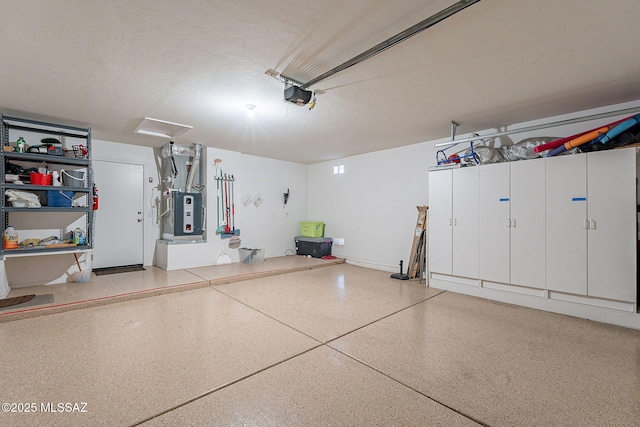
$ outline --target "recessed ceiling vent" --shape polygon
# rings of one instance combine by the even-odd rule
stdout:
[[[284,99],[297,105],[302,106],[306,104],[310,101],[312,96],[312,92],[304,89],[298,86],[293,85],[288,87],[284,91]]]

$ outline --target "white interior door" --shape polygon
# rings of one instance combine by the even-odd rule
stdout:
[[[93,258],[93,268],[99,268],[139,264],[143,264],[143,250],[144,246],[143,229],[143,199],[144,182],[142,165],[102,161],[93,161],[94,179],[99,190],[99,208],[95,213],[94,221],[95,227]]]

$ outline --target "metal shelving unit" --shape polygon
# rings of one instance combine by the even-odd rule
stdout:
[[[54,137],[59,139],[64,147],[66,139],[81,140],[89,153],[83,158],[79,158],[38,153],[22,153],[0,150],[0,165],[2,165],[2,174],[0,178],[0,190],[2,194],[0,202],[0,212],[5,229],[9,224],[9,217],[15,215],[41,215],[51,214],[51,224],[55,226],[55,213],[77,213],[85,216],[85,232],[87,239],[87,244],[83,245],[56,247],[34,247],[4,250],[4,246],[0,246],[0,253],[3,259],[7,257],[78,252],[86,251],[93,248],[93,221],[92,198],[93,177],[92,164],[91,129],[51,123],[16,117],[0,115],[0,142],[3,147],[9,145],[11,132],[21,131],[46,137]],[[85,178],[87,187],[55,186],[44,186],[40,185],[7,183],[5,177],[7,164],[11,161],[35,166],[43,162],[47,164],[80,168],[86,168]],[[51,190],[72,191],[85,198],[86,202],[84,207],[15,207],[8,205],[4,194],[6,189],[11,189],[31,192]]]

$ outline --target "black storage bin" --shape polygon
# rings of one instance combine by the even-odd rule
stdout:
[[[332,242],[333,242],[332,238],[323,237],[315,238],[299,236],[295,236],[296,252],[299,255],[310,255],[316,258],[320,258],[326,255],[331,255]]]

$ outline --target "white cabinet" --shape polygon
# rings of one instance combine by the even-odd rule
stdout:
[[[545,172],[546,168],[545,159],[535,159],[510,163],[511,183],[510,205],[512,222],[511,235],[511,283],[541,289],[545,287]]]
[[[635,149],[621,149],[548,159],[547,203],[547,289],[608,299],[636,302],[636,162]]]
[[[479,277],[484,280],[515,284],[535,288],[544,288],[545,280],[544,258],[545,242],[544,234],[545,228],[545,167],[544,158],[535,160],[487,165],[479,168],[480,196],[479,206],[480,228],[480,254]]]
[[[445,274],[452,274],[453,243],[451,222],[452,218],[452,200],[453,195],[452,178],[452,170],[443,170],[429,173],[429,204],[428,217],[429,242],[428,247],[429,267],[430,271]]]
[[[622,149],[587,154],[588,217],[589,221],[588,242],[588,296],[626,301],[636,301],[636,250],[637,246],[636,205],[636,160],[635,149]]]
[[[633,304],[637,302],[636,273],[637,229],[636,148],[620,149],[450,170],[430,172],[429,235],[429,270],[434,273],[495,283],[492,287],[541,296],[533,290],[548,290],[547,298],[577,300],[590,304],[608,304],[606,300]],[[510,288],[501,285],[519,285]]]
[[[477,279],[479,266],[479,227],[478,208],[479,196],[478,167],[468,167],[453,170],[453,275]]]
[[[547,289],[582,295],[587,295],[587,230],[584,225],[587,218],[587,191],[586,168],[586,156],[581,154],[547,158],[546,198],[546,273],[546,283]]]
[[[478,214],[478,167],[466,167],[460,169],[436,171],[429,174],[429,259],[430,271],[445,274],[451,274],[463,277],[477,278],[479,261],[478,256],[479,223]]]
[[[479,278],[485,280],[506,283],[510,283],[510,230],[511,226],[510,209],[510,194],[509,163],[500,163],[483,166],[479,168],[479,221],[481,225],[479,232]]]

